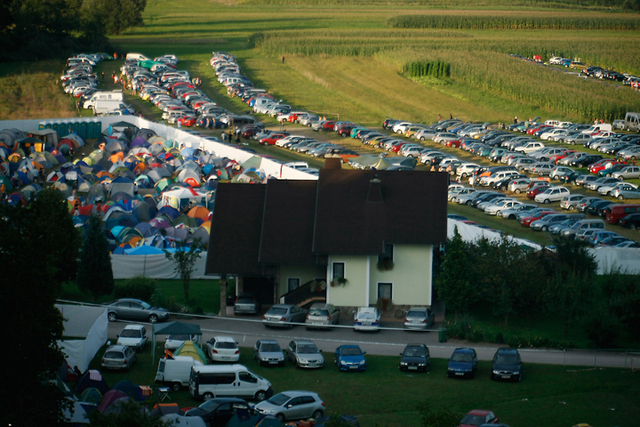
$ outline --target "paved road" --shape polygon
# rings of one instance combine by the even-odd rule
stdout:
[[[284,349],[293,338],[312,339],[325,355],[325,360],[340,344],[357,344],[369,354],[393,356],[398,356],[408,342],[418,342],[426,344],[429,348],[432,358],[448,358],[456,347],[474,347],[480,360],[491,360],[498,346],[491,344],[483,344],[452,340],[442,343],[438,342],[438,332],[404,331],[400,322],[383,320],[381,332],[355,332],[351,326],[339,325],[330,330],[307,330],[302,326],[296,326],[290,329],[276,328],[267,328],[263,325],[260,317],[230,318],[211,317],[194,319],[171,319],[200,325],[205,341],[216,335],[224,335],[233,336],[241,347],[252,347],[257,339],[268,338],[277,340]],[[640,368],[640,353],[596,352],[585,350],[573,350],[569,351],[536,349],[520,349],[523,362],[572,366]],[[109,338],[114,340],[124,326],[123,321],[109,324]],[[158,341],[164,341],[165,336],[159,336]]]

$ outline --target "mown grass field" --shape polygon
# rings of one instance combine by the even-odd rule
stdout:
[[[324,401],[328,412],[358,415],[359,424],[364,427],[383,426],[420,426],[420,418],[417,408],[420,402],[429,402],[434,409],[449,408],[462,415],[473,408],[493,410],[507,425],[522,427],[546,425],[551,426],[569,426],[588,421],[591,426],[612,426],[631,427],[636,425],[636,415],[640,410],[638,373],[619,369],[574,369],[558,366],[528,364],[523,367],[523,381],[517,384],[491,381],[489,375],[491,366],[489,362],[480,362],[477,378],[470,380],[447,379],[446,374],[446,359],[432,359],[429,373],[404,373],[398,370],[399,357],[367,356],[367,371],[360,373],[338,372],[333,363],[331,352],[324,352],[325,368],[318,370],[298,370],[288,361],[284,367],[259,367],[253,358],[251,349],[242,348],[240,362],[272,383],[275,393],[290,390],[314,390]],[[158,356],[164,352],[163,343],[158,343],[156,350],[156,362],[152,363],[150,345],[138,355],[138,360],[129,373],[102,371],[110,386],[125,378],[139,385],[154,385]],[[170,401],[177,402],[182,408],[196,406],[201,403],[192,399],[187,389],[172,393]],[[103,348],[92,363],[90,368],[99,369]]]

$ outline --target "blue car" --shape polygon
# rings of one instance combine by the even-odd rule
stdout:
[[[365,352],[362,351],[358,345],[343,345],[336,348],[334,361],[339,370],[349,371],[351,370],[364,371],[366,368],[366,361],[364,357]]]
[[[448,359],[448,366],[447,373],[448,377],[468,377],[473,378],[477,370],[478,358],[475,350],[470,348],[456,348],[454,351],[450,359]]]

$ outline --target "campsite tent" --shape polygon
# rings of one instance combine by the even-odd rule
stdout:
[[[182,343],[174,353],[177,356],[187,356],[191,357],[195,360],[198,360],[204,364],[208,363],[207,362],[207,358],[205,353],[195,342],[188,340]]]
[[[175,321],[159,325],[154,323],[153,327],[152,364],[155,364],[155,357],[156,339],[157,335],[194,335],[203,336],[199,325]]]
[[[81,394],[85,390],[92,387],[95,388],[103,395],[109,391],[109,388],[104,378],[100,372],[96,370],[88,370],[81,376],[76,383],[75,388],[77,394]]]
[[[206,427],[205,423],[201,417],[191,416],[185,416],[177,414],[168,414],[161,417],[160,416],[160,420],[166,423],[170,426],[191,427]]]

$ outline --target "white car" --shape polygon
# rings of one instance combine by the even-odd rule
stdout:
[[[617,189],[623,186],[630,186],[634,188],[635,189],[637,189],[637,186],[623,181],[619,181],[621,182],[612,183],[607,185],[602,185],[602,186],[598,188],[598,192],[602,195],[610,195]]]
[[[174,350],[178,348],[186,341],[195,341],[199,338],[195,335],[181,334],[172,334],[166,339],[165,346],[165,350]]]
[[[214,362],[235,362],[239,361],[240,355],[237,343],[232,337],[222,336],[217,336],[209,340],[206,345],[207,351],[207,357]]]
[[[580,194],[573,194],[562,198],[560,205],[561,209],[574,210],[577,208],[578,204],[582,202],[586,197]]]
[[[500,211],[497,215],[503,218],[512,219],[516,219],[518,214],[526,212],[538,208],[538,205],[532,204],[518,204],[509,209],[505,209]]]
[[[127,346],[137,351],[142,351],[146,345],[148,341],[147,330],[143,325],[137,324],[130,324],[125,327],[117,338],[117,345]]]
[[[516,147],[513,151],[520,153],[525,153],[525,154],[540,150],[541,149],[545,147],[543,143],[537,142],[529,142],[524,145],[519,147]]]
[[[375,307],[360,307],[354,316],[354,331],[379,331],[380,329],[381,315],[383,314]]]
[[[535,196],[535,201],[539,203],[548,203],[552,202],[561,201],[563,197],[567,197],[570,195],[570,191],[564,187],[558,187],[554,186],[549,188],[545,191]]]
[[[480,166],[476,164],[470,163],[464,163],[461,165],[457,167],[456,174],[462,179],[463,179],[469,176],[478,169],[480,168]]]

